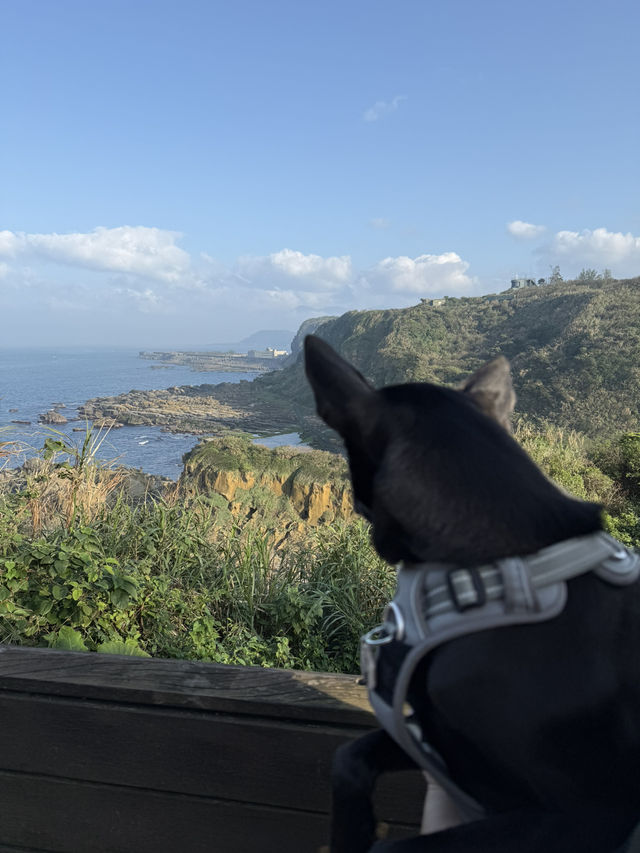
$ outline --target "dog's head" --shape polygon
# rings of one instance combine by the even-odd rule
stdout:
[[[315,396],[318,415],[342,436],[348,455],[356,509],[373,524],[373,541],[379,553],[390,562],[409,561],[477,562],[502,556],[529,553],[561,539],[599,529],[599,507],[569,498],[551,484],[508,433],[509,418],[515,402],[508,361],[502,357],[494,359],[471,376],[460,391],[421,382],[374,389],[359,372],[316,335],[305,338],[306,371]]]

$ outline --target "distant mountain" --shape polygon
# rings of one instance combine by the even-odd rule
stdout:
[[[535,421],[545,419],[563,428],[573,428],[593,436],[640,429],[640,278],[594,283],[571,282],[519,289],[482,297],[427,300],[407,309],[347,313],[320,326],[317,331],[376,385],[414,381],[457,384],[485,361],[503,353],[511,361],[518,400],[516,411]],[[251,397],[259,407],[260,399],[281,401],[303,427],[317,431],[317,420],[311,417],[313,403],[300,356],[290,367],[259,377],[252,384]]]
[[[212,350],[223,351],[246,352],[250,349],[263,350],[269,347],[274,349],[291,351],[291,344],[295,334],[294,332],[287,330],[260,330],[237,342],[233,343],[219,343],[209,344],[207,348]]]

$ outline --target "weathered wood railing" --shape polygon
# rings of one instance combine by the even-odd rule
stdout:
[[[152,659],[134,658],[0,646],[0,851],[55,851],[59,853],[304,853],[314,853],[328,840],[330,757],[339,744],[375,726],[364,691],[352,677]],[[419,773],[390,776],[379,792],[378,812],[394,836],[416,832],[425,788]]]

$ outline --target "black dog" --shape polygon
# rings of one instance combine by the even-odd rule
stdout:
[[[622,848],[640,815],[640,584],[615,587],[590,572],[568,581],[567,601],[561,613],[545,622],[484,630],[444,643],[426,657],[410,684],[408,700],[431,744],[443,757],[456,784],[485,808],[486,817],[412,840],[376,842],[371,795],[378,774],[415,765],[383,730],[370,734],[341,749],[335,759],[332,853],[486,852],[531,853],[611,853]],[[348,454],[356,509],[371,522],[374,546],[389,563],[441,563],[476,567],[502,558],[532,554],[551,545],[600,530],[600,507],[567,497],[545,477],[505,429],[515,400],[506,359],[495,359],[471,377],[461,392],[424,383],[373,389],[360,374],[317,337],[308,336],[305,343],[307,374],[315,395],[318,414],[342,436]]]

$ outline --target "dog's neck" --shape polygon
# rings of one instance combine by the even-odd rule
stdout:
[[[507,477],[490,493],[469,479],[467,492],[458,490],[463,495],[464,507],[461,511],[459,497],[448,502],[446,485],[432,479],[426,486],[422,480],[418,500],[412,500],[411,490],[392,477],[387,489],[378,489],[368,516],[373,525],[373,539],[378,552],[391,563],[403,561],[411,563],[435,562],[469,564],[533,553],[558,542],[596,532],[602,528],[600,506],[568,497],[543,475],[525,456],[519,478]]]

